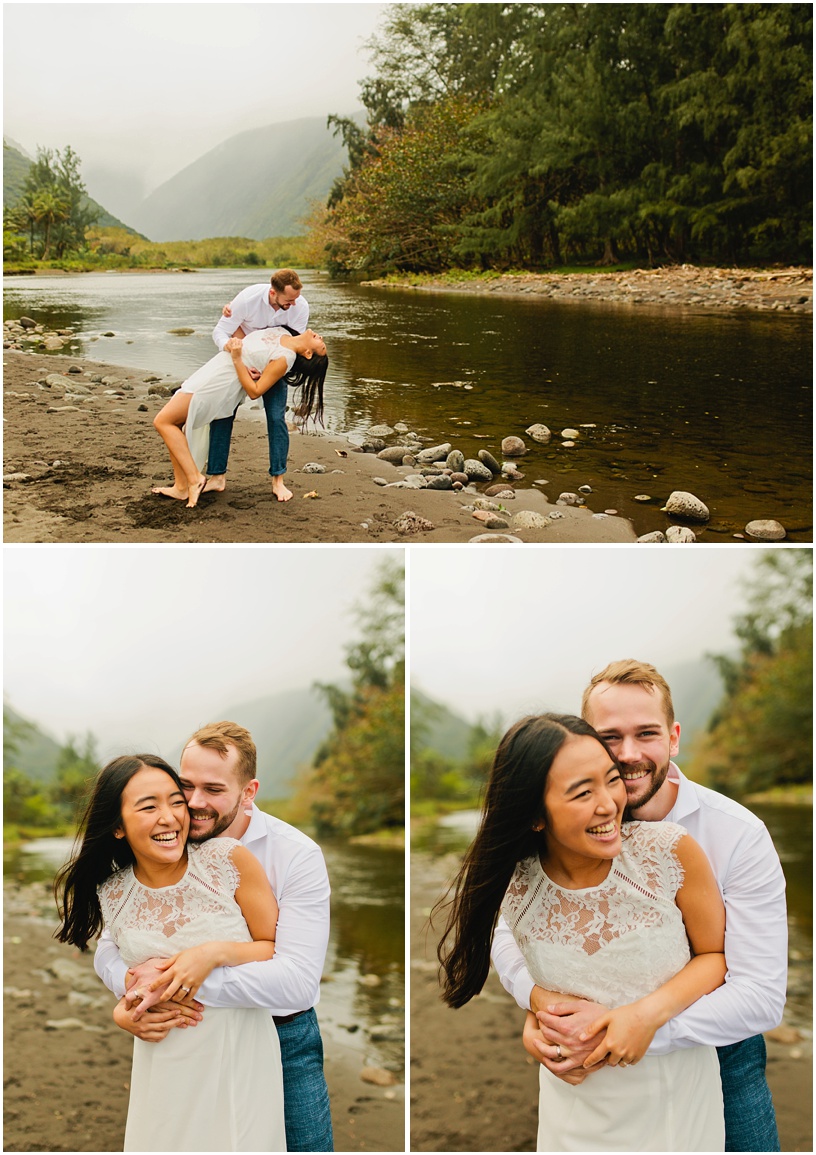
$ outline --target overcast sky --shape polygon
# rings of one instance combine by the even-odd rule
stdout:
[[[371,35],[388,5],[373,3],[300,3],[289,4],[195,3],[4,3],[4,132],[33,155],[38,145],[62,148],[70,144],[80,155],[89,192],[94,195],[94,174],[108,167],[131,174],[148,192],[224,140],[246,129],[329,113],[347,114],[360,107],[358,82],[370,72],[363,42]]]
[[[660,667],[735,648],[731,625],[733,616],[745,607],[739,579],[752,572],[758,556],[757,549],[704,547],[625,547],[618,549],[574,546],[555,549],[412,550],[410,561],[410,663],[412,683],[470,721],[500,713],[505,721],[544,709],[576,713],[588,678],[611,660],[632,657]]]
[[[12,547],[4,548],[4,694],[13,707],[62,742],[70,732],[81,737],[90,729],[100,740],[103,758],[133,746],[167,751],[169,746],[229,707],[280,691],[307,688],[316,680],[331,682],[348,674],[343,646],[359,637],[351,606],[362,602],[385,555],[402,557],[402,550],[361,547],[291,547],[273,547]]]

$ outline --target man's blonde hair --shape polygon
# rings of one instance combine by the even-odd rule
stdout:
[[[625,659],[608,664],[603,670],[593,676],[582,697],[582,717],[587,718],[590,695],[600,683],[608,683],[614,685],[636,685],[658,692],[661,698],[669,730],[675,725],[674,709],[670,689],[667,682],[652,665],[632,659]]]
[[[235,748],[239,754],[236,770],[240,784],[244,786],[256,777],[257,763],[257,754],[255,745],[249,731],[236,723],[228,721],[221,721],[204,726],[195,732],[185,745],[185,749],[194,743],[202,747],[214,750],[224,758],[228,755],[230,747]]]

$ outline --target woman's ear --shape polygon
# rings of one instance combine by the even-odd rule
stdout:
[[[313,349],[309,349],[301,355],[307,359],[311,359],[313,355]]]
[[[114,837],[121,839],[125,837],[125,833],[122,827],[117,827],[114,831]]]

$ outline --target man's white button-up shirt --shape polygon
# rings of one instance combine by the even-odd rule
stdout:
[[[239,292],[230,304],[231,317],[222,316],[213,331],[213,339],[219,350],[223,351],[225,344],[240,326],[246,334],[265,328],[287,325],[300,334],[308,327],[309,313],[309,305],[302,295],[287,309],[279,309],[269,304],[270,284],[266,283],[251,286]]]

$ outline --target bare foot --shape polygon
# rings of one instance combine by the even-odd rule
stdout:
[[[272,477],[272,490],[279,502],[285,502],[293,498],[293,493],[285,485],[283,481],[283,475]]]
[[[150,491],[154,494],[160,495],[179,500],[185,500],[189,497],[187,488],[181,489],[175,483],[173,486],[163,487],[153,487]]]
[[[226,481],[225,475],[212,475],[207,478],[206,483],[202,492],[224,492]]]
[[[204,490],[206,483],[206,477],[202,474],[199,480],[195,485],[190,487],[189,494],[189,499],[187,503],[187,508],[192,508],[196,506],[201,495]]]

